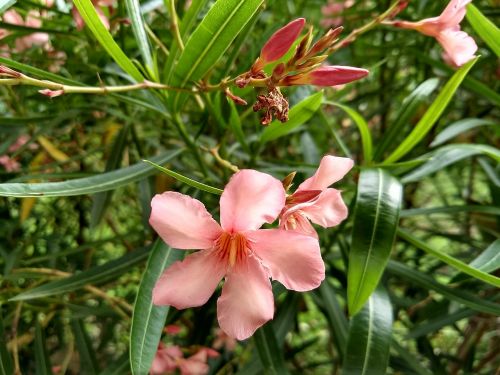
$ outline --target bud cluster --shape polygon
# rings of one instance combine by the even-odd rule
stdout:
[[[278,87],[309,84],[319,86],[333,86],[350,82],[364,77],[369,73],[365,69],[343,66],[327,66],[322,65],[327,58],[343,29],[342,27],[331,29],[323,36],[313,44],[313,27],[309,28],[306,34],[300,39],[293,55],[288,61],[277,63],[269,77],[263,69],[270,64],[277,61],[283,57],[297,41],[305,25],[305,18],[299,18],[289,23],[274,33],[264,45],[259,56],[249,71],[242,74],[236,78],[235,82],[238,87],[242,88],[248,85],[267,88],[267,93],[258,95],[257,102],[253,107],[254,111],[265,110],[261,123],[265,126],[272,121],[273,115],[282,122],[288,121],[288,103]]]

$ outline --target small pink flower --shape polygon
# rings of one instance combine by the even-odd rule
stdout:
[[[422,20],[417,22],[399,21],[389,22],[394,26],[403,28],[416,30],[425,35],[434,37],[440,43],[448,57],[455,66],[461,66],[475,57],[474,54],[477,50],[477,46],[474,39],[460,29],[460,23],[463,19],[466,13],[466,5],[473,0],[451,0],[440,16]]]
[[[3,14],[2,18],[3,22],[9,23],[15,25],[32,27],[33,28],[40,28],[42,23],[39,12],[35,11],[29,11],[26,18],[26,22],[15,10],[9,10]],[[40,33],[36,32],[16,39],[15,44],[16,45],[15,49],[17,52],[21,52],[35,46],[39,46],[48,47],[49,39],[49,35],[46,33]],[[8,35],[8,32],[0,31],[0,35]]]
[[[179,364],[179,368],[181,371],[181,375],[206,375],[209,371],[209,367],[207,363],[209,358],[214,358],[219,356],[218,352],[212,349],[208,348],[201,348],[197,353],[185,359],[181,360]]]
[[[335,2],[330,2],[326,5],[322,6],[321,11],[324,17],[321,21],[321,25],[324,27],[336,27],[341,25],[343,21],[343,17],[340,16],[343,11],[348,8],[352,7],[354,4],[354,0],[349,0],[345,1]]]
[[[292,21],[278,30],[270,37],[261,50],[260,56],[253,68],[256,72],[260,70],[266,65],[279,59],[286,54],[297,38],[300,34],[305,24],[305,18],[299,18],[293,21]]]
[[[269,175],[252,170],[242,170],[233,175],[220,198],[220,210],[221,226],[216,222],[200,201],[176,192],[166,192],[153,198],[150,224],[167,244],[178,249],[202,249],[169,267],[157,282],[153,291],[153,302],[158,305],[171,305],[179,309],[200,306],[206,303],[224,276],[225,280],[221,297],[216,301],[219,326],[230,336],[243,341],[274,316],[274,302],[269,277],[277,280],[290,290],[307,291],[318,287],[325,276],[325,268],[321,256],[318,241],[311,237],[278,229],[258,229],[265,223],[272,223],[278,216],[285,204],[285,191],[280,181]]]
[[[310,84],[318,86],[334,86],[348,83],[362,78],[368,75],[369,71],[365,69],[345,66],[323,66],[311,71],[303,74],[299,74],[292,76],[287,76],[283,81],[283,85],[297,85]]]
[[[229,336],[222,330],[218,328],[217,328],[215,332],[216,337],[212,345],[213,348],[217,350],[224,348],[228,351],[234,351],[236,347],[237,343],[237,342],[234,338]]]
[[[19,162],[12,158],[7,155],[1,155],[0,158],[0,165],[2,165],[7,172],[16,172],[20,170],[21,166]]]
[[[342,179],[353,166],[353,162],[351,159],[327,155],[322,158],[318,169],[314,175],[303,182],[298,188],[294,194],[288,197],[287,203],[280,216],[280,227],[289,230],[301,233],[317,238],[317,233],[308,220],[325,228],[337,225],[347,217],[347,208],[342,199],[340,191],[332,188],[327,188],[332,184]]]
[[[179,346],[166,346],[161,342],[160,342],[156,353],[151,366],[150,371],[150,375],[162,375],[166,373],[173,373],[178,366],[179,362],[183,357],[183,354]]]

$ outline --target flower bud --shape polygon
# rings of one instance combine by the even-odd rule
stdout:
[[[303,29],[305,22],[305,18],[298,18],[281,28],[273,34],[262,48],[260,56],[261,63],[264,65],[277,60],[286,54]]]
[[[342,66],[323,66],[307,73],[286,77],[282,82],[283,85],[297,85],[310,84],[318,86],[334,86],[348,83],[362,78],[369,74],[369,70],[354,67]]]
[[[37,91],[41,94],[47,96],[50,98],[52,98],[63,95],[64,94],[64,90],[58,90],[44,89]]]
[[[21,73],[18,72],[12,69],[2,65],[0,65],[0,77],[17,78],[21,78]]]

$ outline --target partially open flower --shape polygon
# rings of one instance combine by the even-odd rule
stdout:
[[[328,155],[323,157],[315,174],[303,182],[298,188],[295,193],[287,198],[287,203],[280,216],[280,227],[289,230],[305,234],[317,238],[317,233],[308,220],[323,227],[329,227],[336,226],[346,218],[348,211],[342,199],[340,191],[329,187],[332,184],[342,179],[353,166],[353,161],[348,158],[336,157]]]
[[[447,56],[455,66],[461,66],[475,57],[474,54],[477,50],[477,46],[473,38],[466,33],[460,30],[460,23],[463,19],[466,13],[466,5],[473,0],[451,0],[440,16],[426,19],[416,22],[400,21],[386,22],[386,24],[390,24],[397,27],[416,30],[425,35],[434,37],[444,49]]]
[[[157,282],[153,291],[153,302],[158,305],[171,305],[179,309],[200,306],[206,303],[217,287],[221,279],[225,278],[222,294],[217,303],[218,323],[225,333],[239,340],[246,339],[274,315],[274,300],[269,278],[280,281],[288,290],[307,291],[318,287],[325,276],[325,267],[322,260],[317,239],[301,234],[279,229],[258,229],[265,223],[272,223],[277,218],[285,204],[285,191],[280,181],[269,175],[253,170],[241,170],[234,175],[226,186],[220,200],[220,210],[221,226],[216,222],[201,202],[188,196],[174,192],[166,192],[153,198],[150,223],[168,245],[178,249],[202,249],[169,267]]]
[[[362,78],[368,75],[369,71],[365,69],[345,66],[323,66],[309,72],[285,77],[280,83],[285,86],[309,84],[319,86],[334,86],[348,83]]]

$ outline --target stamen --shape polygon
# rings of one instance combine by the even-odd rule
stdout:
[[[216,253],[222,261],[226,261],[230,267],[233,267],[236,263],[240,261],[247,255],[248,249],[246,238],[242,235],[238,233],[231,233],[223,232],[217,241],[216,246]]]

